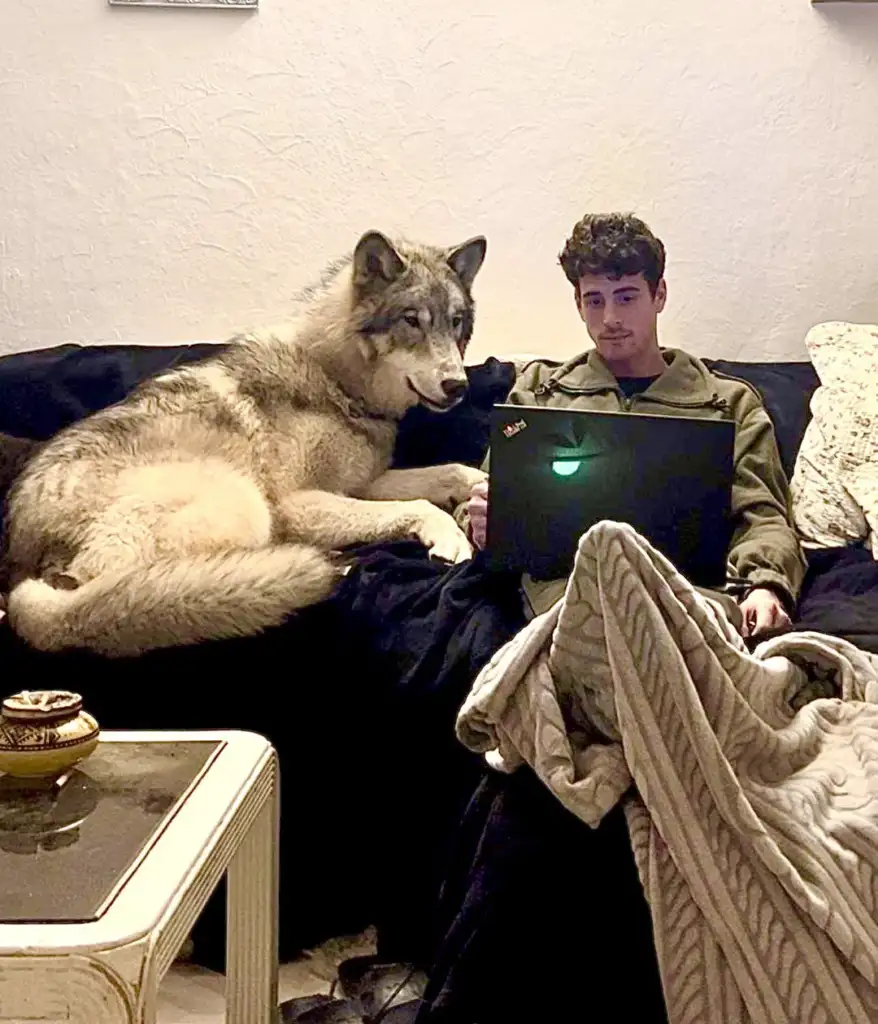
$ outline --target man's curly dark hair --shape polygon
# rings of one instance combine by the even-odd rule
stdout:
[[[559,257],[560,264],[578,296],[579,281],[586,274],[605,276],[615,279],[643,274],[654,297],[665,270],[665,247],[642,220],[630,214],[613,213],[609,214],[587,214],[576,224]]]

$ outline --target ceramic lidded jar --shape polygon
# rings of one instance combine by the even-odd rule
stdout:
[[[50,778],[60,776],[92,753],[98,742],[100,729],[96,720],[83,710],[81,696],[70,691],[24,691],[4,700],[0,717],[0,770],[11,776],[27,778]]]

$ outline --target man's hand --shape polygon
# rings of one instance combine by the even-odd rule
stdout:
[[[486,542],[489,485],[487,481],[480,481],[472,487],[467,507],[470,524],[470,534],[474,547],[479,550],[484,549]]]
[[[791,627],[791,621],[785,610],[781,601],[774,591],[764,587],[753,589],[740,604],[742,618],[741,633],[746,638],[755,638],[767,632],[785,629]]]

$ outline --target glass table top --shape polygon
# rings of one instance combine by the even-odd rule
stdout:
[[[95,752],[58,785],[0,776],[0,923],[72,923],[98,920],[130,872],[224,744],[218,740],[189,740],[178,742],[101,742]]]

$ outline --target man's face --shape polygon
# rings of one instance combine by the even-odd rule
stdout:
[[[664,280],[659,282],[655,296],[651,294],[648,281],[641,274],[614,279],[606,276],[586,275],[580,279],[578,304],[581,317],[600,355],[609,363],[628,361],[657,346],[657,317],[664,307],[667,293]]]

